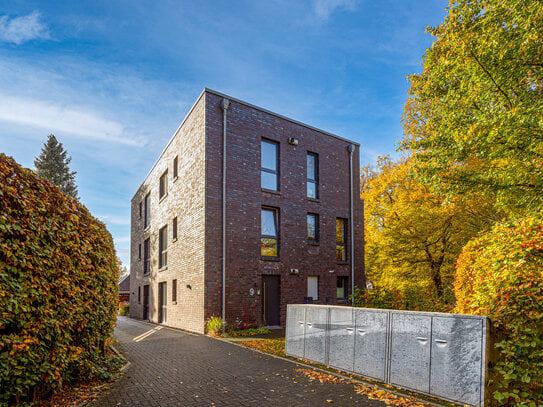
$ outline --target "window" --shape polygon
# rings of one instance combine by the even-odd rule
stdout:
[[[144,223],[144,228],[146,228],[149,226],[150,218],[150,193],[149,193],[145,196],[144,200],[144,204],[145,208],[144,209],[145,211],[144,216],[145,214]]]
[[[159,230],[159,269],[164,267],[167,266],[167,226],[165,226]]]
[[[318,197],[318,155],[314,153],[309,153],[308,151],[307,156],[307,197],[317,199]]]
[[[261,140],[261,188],[275,191],[279,191],[279,185],[278,174],[279,176],[278,165],[279,161],[278,154],[278,150],[279,144],[268,140]]]
[[[141,286],[138,286],[138,303],[141,303]]]
[[[174,179],[178,177],[178,156],[176,156],[173,161],[173,177]]]
[[[341,218],[336,218],[336,257],[337,261],[342,262],[347,261],[346,250],[346,220]]]
[[[318,277],[316,276],[308,276],[307,279],[307,297],[311,297],[313,301],[317,301],[318,299]]]
[[[141,219],[142,215],[142,202],[140,202],[139,205],[139,219]]]
[[[150,240],[149,238],[144,241],[144,274],[148,274],[150,271]]]
[[[141,242],[138,246],[138,260],[141,260]]]
[[[278,210],[273,208],[262,208],[261,213],[261,226],[262,230],[261,243],[261,255],[268,257],[278,257],[279,248],[278,241]]]
[[[175,241],[177,238],[178,225],[177,221],[177,217],[175,217],[173,218],[172,227],[172,239]]]
[[[307,239],[311,242],[318,242],[319,238],[319,218],[318,214],[308,213],[307,216]]]
[[[348,277],[338,276],[337,279],[337,297],[340,298],[347,298],[348,296]]]
[[[177,279],[174,279],[172,282],[172,302],[176,302],[177,300]]]
[[[162,175],[160,178],[159,185],[159,199],[163,198],[167,193],[167,175],[168,171],[166,170]]]

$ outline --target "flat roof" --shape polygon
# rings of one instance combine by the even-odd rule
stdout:
[[[132,200],[139,190],[142,184],[144,183],[158,163],[173,140],[175,136],[183,125],[203,95],[207,92],[215,95],[246,106],[265,113],[307,128],[335,138],[348,143],[360,146],[360,144],[351,140],[341,137],[337,135],[318,128],[296,120],[271,111],[225,94],[206,87],[202,91],[174,133],[145,177],[132,198]]]

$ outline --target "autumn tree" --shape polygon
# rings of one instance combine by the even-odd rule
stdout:
[[[362,196],[365,206],[365,226],[367,266],[369,276],[380,286],[387,289],[418,289],[426,293],[433,292],[443,301],[451,291],[454,272],[454,263],[464,244],[479,231],[495,222],[496,213],[481,200],[465,202],[451,202],[443,196],[433,194],[429,187],[422,184],[412,176],[413,161],[407,157],[394,162],[388,157],[380,157],[375,168],[368,166],[363,168],[361,178]]]
[[[77,199],[78,195],[77,191],[77,187],[75,183],[75,171],[70,171],[69,164],[72,158],[67,156],[67,152],[53,134],[50,134],[39,156],[35,159],[34,164],[36,168],[36,173],[41,177],[47,180],[58,187],[64,193],[72,197]]]
[[[509,211],[523,213],[537,213],[543,206],[543,2],[535,0],[451,0],[447,16],[441,26],[427,29],[436,39],[423,58],[423,73],[409,76],[411,84],[403,118],[405,138],[401,147],[411,153],[420,179],[436,191],[450,195],[484,194]]]

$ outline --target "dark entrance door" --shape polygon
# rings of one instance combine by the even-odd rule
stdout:
[[[143,319],[148,321],[149,317],[149,285],[144,285],[143,296]]]
[[[166,287],[166,282],[162,282],[164,283],[159,283],[158,290],[158,299],[159,303],[158,312],[159,323],[165,323],[166,321],[166,302],[167,298]]]
[[[280,325],[280,276],[262,276],[263,296],[263,316],[264,324],[268,326]]]

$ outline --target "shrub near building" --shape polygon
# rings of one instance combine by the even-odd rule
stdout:
[[[506,224],[498,224],[491,231],[466,245],[458,260],[455,287],[458,312],[489,316],[493,326],[497,358],[496,364],[491,371],[491,387],[494,399],[502,405],[538,406],[543,398],[543,386],[541,374],[543,370],[543,220],[540,216]]]
[[[58,188],[41,179],[33,172],[18,165],[12,158],[0,153],[0,405],[29,403],[61,387],[64,382],[82,378],[91,379],[108,372],[105,366],[105,343],[112,333],[117,307],[117,266],[112,237],[101,222],[91,216],[87,209],[77,201],[61,193]]]

